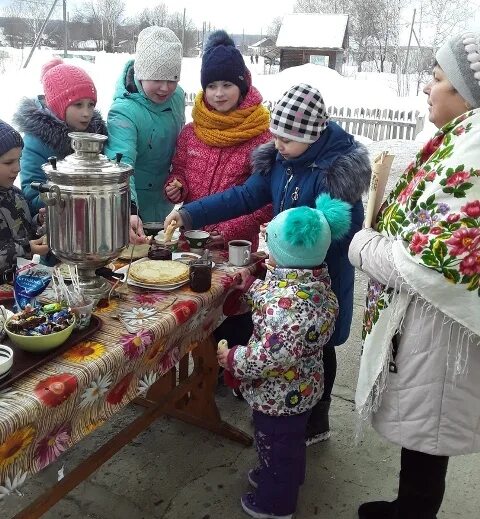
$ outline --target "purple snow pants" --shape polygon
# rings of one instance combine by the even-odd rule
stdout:
[[[299,488],[305,480],[306,462],[305,429],[310,412],[289,416],[270,416],[257,411],[253,411],[253,418],[255,429],[255,439],[259,462],[260,473],[258,479],[258,487],[255,492],[255,501],[260,509],[275,515],[286,515],[295,513],[298,498]]]

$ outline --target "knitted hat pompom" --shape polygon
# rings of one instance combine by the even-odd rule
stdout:
[[[223,45],[235,47],[235,44],[232,38],[228,35],[226,31],[222,30],[219,30],[212,33],[207,41],[206,46],[205,44],[204,52],[207,52],[213,48],[218,46]]]
[[[336,240],[345,237],[350,229],[351,219],[351,205],[343,200],[333,199],[328,194],[324,193],[317,197],[316,202],[316,208],[323,213],[330,227],[332,239]]]
[[[281,230],[282,239],[294,246],[308,247],[313,247],[316,243],[318,234],[321,232],[322,225],[319,214],[308,207],[304,206],[297,209],[296,211],[288,213],[285,219],[283,227]]]
[[[41,73],[40,76],[42,81],[44,77],[47,72],[54,67],[58,65],[60,65],[64,63],[62,59],[60,58],[53,58],[48,62],[43,65],[41,69]]]

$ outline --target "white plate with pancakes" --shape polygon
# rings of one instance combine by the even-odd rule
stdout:
[[[133,286],[154,290],[170,291],[180,287],[188,283],[189,279],[189,267],[182,262],[170,260],[152,260],[143,258],[137,261],[132,262],[127,283]],[[117,270],[116,272],[126,274],[128,265]]]

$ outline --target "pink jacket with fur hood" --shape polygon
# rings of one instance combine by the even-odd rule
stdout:
[[[190,202],[244,183],[252,172],[250,158],[252,151],[260,145],[272,140],[273,136],[267,131],[247,141],[231,147],[214,147],[203,142],[195,134],[193,123],[189,123],[182,130],[177,140],[177,147],[172,163],[172,170],[164,185],[170,184],[175,178],[184,185],[182,202]],[[223,234],[226,248],[229,241],[235,239],[245,239],[252,242],[252,250],[257,251],[259,241],[258,237],[260,225],[271,220],[272,216],[271,204],[253,213],[211,226],[206,226],[205,230],[210,231],[214,230]],[[258,104],[262,102],[262,97],[256,88],[251,86],[245,98],[238,108],[244,108]]]

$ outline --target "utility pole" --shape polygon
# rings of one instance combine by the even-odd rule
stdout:
[[[405,62],[404,69],[403,73],[406,74],[408,69],[408,64],[410,51],[412,35],[414,30],[414,25],[416,14],[416,9],[414,9],[410,31],[408,44]]]
[[[183,55],[185,55],[185,32],[186,14],[186,8],[184,8],[183,13],[182,32],[182,43]]]
[[[68,55],[68,31],[67,10],[67,5],[66,0],[63,0],[63,13],[64,33],[64,57],[66,58]]]
[[[39,32],[35,40],[31,50],[23,67],[24,68],[26,68],[42,36],[44,30],[49,20],[56,5],[58,0],[54,0],[52,4],[52,6],[46,18],[43,23]]]

